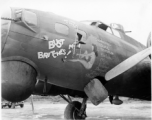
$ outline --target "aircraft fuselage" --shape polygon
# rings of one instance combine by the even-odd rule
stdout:
[[[108,71],[121,62],[129,57],[146,48],[146,47],[124,34],[122,39],[101,29],[95,26],[87,25],[81,22],[74,21],[70,19],[56,15],[52,13],[37,11],[38,10],[23,9],[11,8],[11,18],[19,20],[11,22],[9,29],[8,36],[4,41],[2,52],[2,61],[22,61],[26,63],[31,65],[35,69],[38,74],[37,79],[44,82],[46,78],[48,83],[61,87],[79,91],[83,91],[83,90],[87,83],[94,78],[99,78],[104,84],[110,94],[114,94],[130,96],[128,92],[132,92],[132,96],[139,97],[140,95],[135,96],[136,91],[137,93],[136,85],[141,89],[140,93],[145,96],[149,95],[149,91],[143,91],[144,87],[150,89],[149,80],[143,81],[145,77],[139,76],[135,72],[135,70],[141,70],[149,72],[144,73],[149,75],[150,66],[150,62],[148,58],[130,70],[108,82],[105,81],[104,77],[107,71]],[[143,85],[139,84],[139,86],[136,84],[143,83]],[[143,63],[145,67],[143,69]],[[121,90],[125,87],[125,90]]]

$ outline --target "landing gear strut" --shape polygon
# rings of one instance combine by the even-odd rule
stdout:
[[[70,97],[68,95],[68,98],[64,97],[66,96],[60,95],[61,97],[69,103],[66,107],[64,113],[64,117],[66,120],[70,120],[68,119],[73,120],[85,120],[86,116],[87,118],[86,111],[86,106],[87,98],[83,98],[83,99],[82,103],[81,103],[77,101],[72,101]]]

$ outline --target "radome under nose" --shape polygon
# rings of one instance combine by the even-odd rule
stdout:
[[[2,52],[6,43],[9,32],[10,27],[11,23],[11,20],[8,19],[11,18],[11,9],[10,8],[6,8],[2,13],[1,18],[1,50]]]

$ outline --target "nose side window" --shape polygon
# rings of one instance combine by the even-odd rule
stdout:
[[[77,31],[78,40],[81,41],[86,42],[86,35],[87,37],[86,32],[83,31],[79,29]]]
[[[55,28],[56,32],[60,33],[61,34],[68,35],[69,34],[69,30],[68,26],[65,25],[60,23],[55,23]]]
[[[29,11],[25,11],[24,14],[24,18],[26,23],[31,26],[37,26],[37,17],[35,13]]]

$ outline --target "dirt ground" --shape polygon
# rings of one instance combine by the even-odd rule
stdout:
[[[129,100],[131,101],[126,101],[121,105],[111,105],[108,100],[104,102],[97,106],[95,106],[90,103],[87,104],[87,116],[88,116],[86,120],[151,120],[151,102],[145,101],[135,101]],[[49,100],[45,101],[34,101],[34,112],[33,114],[31,104],[30,102],[26,102],[25,101],[24,108],[20,108],[18,105],[15,109],[6,108],[2,109],[1,113],[2,115],[2,120],[64,120],[64,110],[67,104],[67,103],[60,102],[62,103],[56,102],[49,102]]]

